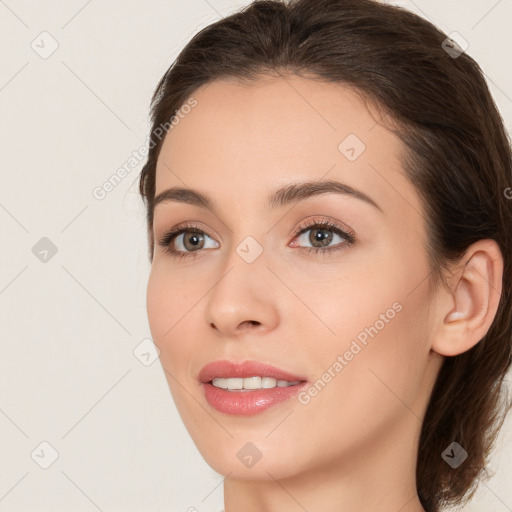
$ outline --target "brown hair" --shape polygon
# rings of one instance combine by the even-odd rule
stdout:
[[[437,286],[444,281],[443,271],[460,259],[471,244],[481,239],[495,239],[504,257],[503,289],[497,313],[487,335],[471,349],[459,355],[445,358],[430,398],[421,431],[416,476],[418,495],[426,512],[437,512],[440,506],[463,504],[473,496],[480,476],[489,477],[485,464],[511,404],[500,404],[506,373],[512,362],[512,263],[512,201],[505,196],[512,185],[512,170],[510,144],[501,118],[477,63],[465,53],[458,55],[447,52],[446,35],[426,20],[402,8],[367,0],[258,0],[245,8],[204,28],[193,37],[158,83],[151,104],[152,134],[176,116],[180,108],[199,86],[217,79],[234,79],[247,83],[264,73],[280,75],[282,71],[350,86],[395,121],[396,133],[404,144],[403,171],[419,192],[427,217],[427,235],[431,282]],[[140,192],[147,207],[147,222],[151,262],[154,246],[152,230],[156,164],[163,139],[154,140],[140,178]],[[468,459],[454,470],[440,455],[454,440],[468,452]]]

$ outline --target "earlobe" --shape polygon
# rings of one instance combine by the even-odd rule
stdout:
[[[503,268],[503,258],[498,245],[494,240],[480,240],[470,247],[463,258],[464,264],[458,267],[450,282],[450,289],[445,291],[445,301],[450,306],[440,310],[439,317],[435,319],[437,326],[432,348],[435,352],[445,356],[454,356],[465,352],[477,344],[487,333],[495,317],[501,295]]]

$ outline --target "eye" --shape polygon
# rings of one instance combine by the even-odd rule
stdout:
[[[308,253],[316,253],[329,254],[346,246],[353,245],[356,240],[354,232],[350,230],[348,231],[333,222],[322,220],[311,219],[299,226],[295,233],[291,246]],[[196,257],[201,249],[218,248],[220,244],[214,240],[195,224],[182,224],[165,233],[159,240],[158,244],[163,247],[165,252],[175,258]],[[310,247],[297,245],[296,240],[301,244],[310,243]],[[212,241],[209,248],[205,245],[208,240]],[[333,241],[338,243],[330,245]],[[305,235],[310,232],[309,236]]]
[[[163,247],[165,252],[176,258],[189,257],[196,257],[199,250],[205,248],[205,240],[210,239],[213,243],[211,248],[215,248],[219,247],[219,243],[212,239],[202,230],[195,224],[180,225],[163,235],[157,244]],[[174,244],[177,248],[173,247]]]
[[[319,221],[312,219],[303,224],[298,228],[296,238],[300,244],[310,243],[311,247],[298,246],[300,250],[304,250],[308,253],[319,253],[328,254],[343,248],[343,246],[349,246],[355,244],[355,234],[330,221]],[[291,246],[297,246],[294,242]],[[333,241],[335,245],[330,245]]]

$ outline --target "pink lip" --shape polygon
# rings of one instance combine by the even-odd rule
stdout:
[[[206,400],[212,407],[221,412],[228,414],[242,416],[248,416],[260,413],[272,406],[287,400],[295,396],[307,385],[307,381],[303,377],[297,376],[275,367],[256,361],[248,361],[237,363],[226,361],[216,361],[205,366],[200,372],[198,377],[201,382]],[[297,381],[300,383],[292,386],[253,390],[239,390],[231,391],[218,388],[211,384],[212,379],[217,377],[224,378],[233,377],[244,378],[254,376],[265,376],[275,378],[276,380]]]

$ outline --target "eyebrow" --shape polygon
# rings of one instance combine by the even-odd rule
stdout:
[[[304,200],[311,197],[329,193],[340,194],[354,197],[371,205],[383,213],[379,205],[371,198],[359,190],[339,182],[328,180],[323,181],[310,181],[294,183],[285,185],[277,189],[273,193],[268,199],[268,206],[273,209]],[[153,209],[159,204],[166,202],[179,202],[193,205],[214,211],[214,201],[206,194],[192,189],[177,187],[173,187],[158,194],[155,198],[153,205]]]

